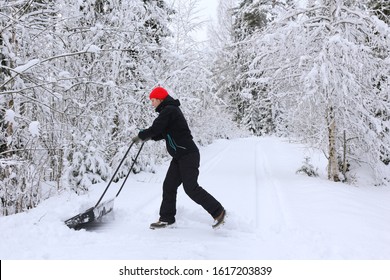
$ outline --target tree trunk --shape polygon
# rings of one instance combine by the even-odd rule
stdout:
[[[344,183],[347,179],[346,180],[347,166],[347,158],[346,160],[347,154],[347,143],[346,132],[344,129],[343,136],[343,163],[342,168],[343,166],[342,173],[344,178],[343,179]]]
[[[327,119],[328,123],[328,147],[329,151],[328,168],[328,179],[336,182],[340,181],[338,173],[338,164],[336,146],[336,125],[334,111],[333,107],[331,106],[328,111]]]

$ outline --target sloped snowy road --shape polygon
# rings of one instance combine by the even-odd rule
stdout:
[[[201,163],[199,183],[222,203],[228,211],[227,221],[223,228],[216,230],[211,229],[212,219],[201,207],[190,200],[179,187],[177,223],[174,228],[159,230],[149,230],[149,224],[157,219],[161,196],[161,186],[169,163],[162,165],[155,174],[145,173],[131,175],[121,194],[115,201],[114,212],[103,226],[93,231],[72,231],[63,224],[64,220],[81,211],[80,205],[87,207],[95,204],[106,184],[98,185],[89,196],[78,197],[69,193],[47,200],[38,207],[26,213],[0,218],[0,240],[5,241],[0,243],[0,259],[160,259],[164,260],[193,259],[205,260],[210,259],[390,259],[390,187],[354,186],[330,182],[323,178],[311,178],[295,173],[302,164],[305,156],[309,155],[308,151],[300,146],[273,137],[220,140],[209,146],[201,149]],[[314,165],[324,174],[325,164],[321,154],[310,154]]]

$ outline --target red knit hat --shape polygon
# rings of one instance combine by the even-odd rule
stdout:
[[[159,99],[163,100],[164,99],[168,96],[168,94],[167,90],[166,90],[162,87],[157,87],[153,89],[150,94],[149,98],[152,99],[152,98]]]

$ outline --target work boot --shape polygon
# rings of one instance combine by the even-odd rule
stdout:
[[[226,212],[224,208],[221,213],[216,217],[214,218],[215,220],[215,224],[211,226],[213,227],[211,228],[215,228],[214,229],[224,224],[226,215]]]
[[[160,221],[160,220],[156,222],[151,224],[150,227],[150,229],[155,229],[164,228],[168,226],[173,224],[174,222],[171,223],[162,221]]]

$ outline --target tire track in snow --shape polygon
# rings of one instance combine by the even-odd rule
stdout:
[[[218,165],[224,158],[229,151],[232,145],[232,144],[229,140],[222,148],[210,155],[210,154],[204,151],[200,151],[201,155],[201,163],[200,170],[201,168],[201,173],[207,174],[213,171],[213,168],[217,167]],[[203,154],[205,155],[203,157],[202,153]]]
[[[255,138],[246,138],[242,139],[236,139],[223,143],[218,143],[217,147],[212,147],[210,154],[204,149],[205,157],[205,164],[203,164],[200,177],[201,181],[206,180],[205,188],[222,203],[228,213],[227,221],[224,227],[225,230],[229,230],[237,232],[253,232],[254,226],[256,219],[256,212],[254,196],[255,184],[255,169],[253,164],[255,160],[254,147],[257,142]]]
[[[255,160],[256,192],[256,199],[257,197],[256,206],[257,212],[256,227],[263,231],[267,231],[280,232],[286,225],[286,216],[278,185],[279,185],[276,175],[272,173],[269,158],[271,156],[276,156],[272,151],[272,144],[270,145],[267,138],[261,138],[255,147],[255,151],[256,155]]]

